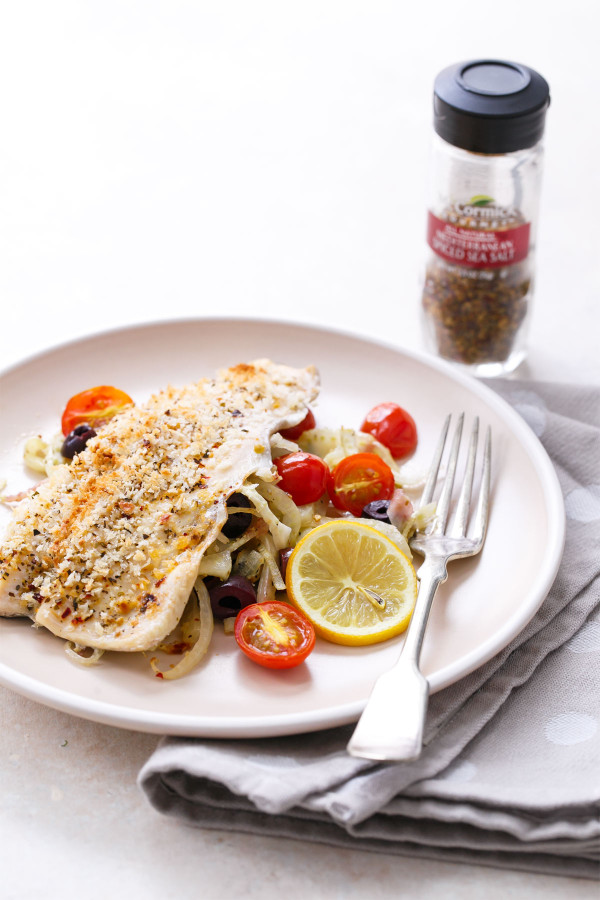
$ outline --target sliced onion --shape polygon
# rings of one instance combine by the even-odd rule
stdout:
[[[282,437],[282,436],[279,432],[275,432],[270,439],[270,445],[273,456],[285,454],[298,451],[298,444],[293,441]],[[281,451],[276,453],[272,451]]]
[[[391,523],[401,531],[406,523],[410,520],[414,513],[413,505],[409,498],[402,489],[395,488],[388,507],[388,516]]]
[[[223,629],[225,634],[229,635],[233,635],[235,626],[236,616],[232,616],[224,619],[223,622]]]
[[[252,540],[253,538],[258,537],[264,534],[268,531],[268,526],[261,518],[242,535],[228,544],[227,549],[231,554],[240,547]]]
[[[65,652],[69,659],[81,666],[93,666],[97,664],[105,651],[97,648],[94,648],[92,653],[88,656],[81,655],[83,651],[91,649],[87,647],[78,645],[71,641],[67,641],[64,646]]]
[[[190,605],[191,609],[190,613],[181,624],[184,638],[188,638],[196,641],[176,665],[162,672],[158,667],[156,658],[150,659],[150,664],[156,676],[169,680],[178,679],[195,668],[207,652],[212,636],[214,624],[209,594],[203,582],[199,579],[195,585],[192,595],[193,601]]]
[[[60,447],[62,444],[62,436],[55,436],[50,442],[46,442],[39,436],[28,439],[25,444],[24,451],[24,461],[26,466],[35,471],[48,476],[56,466],[63,464],[65,461],[60,453]]]
[[[411,518],[407,521],[402,530],[402,533],[407,540],[413,535],[415,531],[425,531],[428,526],[435,517],[436,513],[436,503],[430,503],[418,509]]]
[[[255,581],[259,575],[260,569],[264,562],[261,553],[255,549],[243,549],[238,553],[232,570],[235,574],[243,576],[251,581]]]
[[[281,522],[277,516],[272,512],[267,502],[261,495],[255,485],[247,483],[238,489],[240,493],[243,493],[253,504],[258,511],[259,515],[267,524],[270,531],[274,538],[277,549],[280,549],[288,544],[291,532],[291,528]]]
[[[270,534],[264,536],[260,543],[261,551],[264,560],[269,570],[273,584],[276,590],[285,590],[285,583],[282,578],[281,573],[276,558],[277,551],[272,538]]]
[[[275,591],[272,580],[270,567],[265,563],[263,566],[257,587],[257,602],[261,603],[273,600],[275,599]]]
[[[295,544],[300,530],[302,518],[301,510],[288,494],[277,486],[262,482],[259,486],[259,493],[281,514],[280,517],[284,525],[290,528],[290,533],[286,544]],[[276,549],[283,549],[281,546]]]
[[[219,578],[221,580],[226,580],[231,573],[232,563],[231,551],[228,549],[218,552],[205,554],[202,559],[198,571],[198,576],[202,578],[212,576]]]

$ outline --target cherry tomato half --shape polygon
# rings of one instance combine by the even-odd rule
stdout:
[[[289,494],[297,505],[303,505],[317,501],[325,493],[327,485],[328,469],[327,465],[321,458],[314,455],[302,452],[297,452],[275,459],[275,465],[281,478],[277,486]]]
[[[96,429],[106,423],[109,419],[128,406],[133,404],[131,397],[123,391],[111,386],[99,386],[81,392],[70,398],[63,413],[61,423],[63,433],[66,437],[79,424],[86,423]]]
[[[392,470],[378,455],[370,453],[359,453],[344,458],[335,467],[328,482],[328,491],[334,505],[339,509],[344,509],[359,517],[364,507],[375,500],[391,499],[394,489],[394,476]]]
[[[288,440],[295,441],[306,431],[314,428],[316,423],[314,415],[310,409],[309,409],[306,416],[300,423],[295,426],[281,430],[280,433],[282,437]]]
[[[386,402],[377,405],[368,413],[361,427],[361,431],[372,434],[379,442],[389,449],[394,458],[402,458],[413,452],[417,444],[417,432],[416,425],[410,414],[397,404],[392,402]]]
[[[302,663],[313,649],[315,642],[315,632],[313,626],[301,613],[285,603],[277,601],[251,604],[241,610],[236,617],[234,628],[234,636],[239,647],[251,660],[265,667],[278,669],[294,667]]]

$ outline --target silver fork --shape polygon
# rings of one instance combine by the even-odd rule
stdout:
[[[348,753],[357,757],[386,761],[408,761],[419,757],[422,747],[423,729],[428,702],[429,684],[418,667],[425,630],[433,600],[439,585],[448,579],[447,564],[449,560],[476,555],[481,551],[485,538],[488,515],[491,459],[491,433],[488,426],[485,439],[479,491],[474,520],[467,536],[478,445],[479,419],[475,418],[471,434],[462,485],[451,526],[448,522],[464,421],[464,413],[458,419],[447,465],[446,475],[436,507],[436,514],[433,527],[424,533],[417,532],[410,542],[411,549],[425,557],[418,573],[420,585],[415,607],[400,656],[393,668],[379,677],[347,747]],[[443,427],[420,503],[422,507],[432,502],[451,419],[448,415]]]

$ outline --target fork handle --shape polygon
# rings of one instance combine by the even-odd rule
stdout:
[[[419,571],[420,588],[403,649],[397,662],[390,670],[379,677],[347,747],[348,752],[353,756],[384,761],[409,761],[417,758],[421,751],[424,725],[430,686],[418,667],[425,629],[434,597],[438,587],[447,577],[446,563],[443,559],[433,557],[425,560]]]
[[[418,571],[419,588],[417,598],[400,657],[395,666],[400,666],[401,660],[409,657],[418,669],[424,636],[432,604],[439,586],[447,580],[447,558],[440,556],[431,555],[425,559]]]

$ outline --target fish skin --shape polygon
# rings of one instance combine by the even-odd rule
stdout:
[[[141,405],[128,408],[106,424],[71,464],[60,465],[33,494],[19,502],[0,549],[0,616],[24,615],[74,644],[106,650],[137,651],[155,648],[178,624],[195,581],[204,551],[214,540],[226,518],[226,499],[253,474],[275,481],[269,445],[270,434],[300,422],[318,393],[319,380],[316,368],[294,369],[264,359],[219,371],[216,376],[179,389],[169,387]]]

